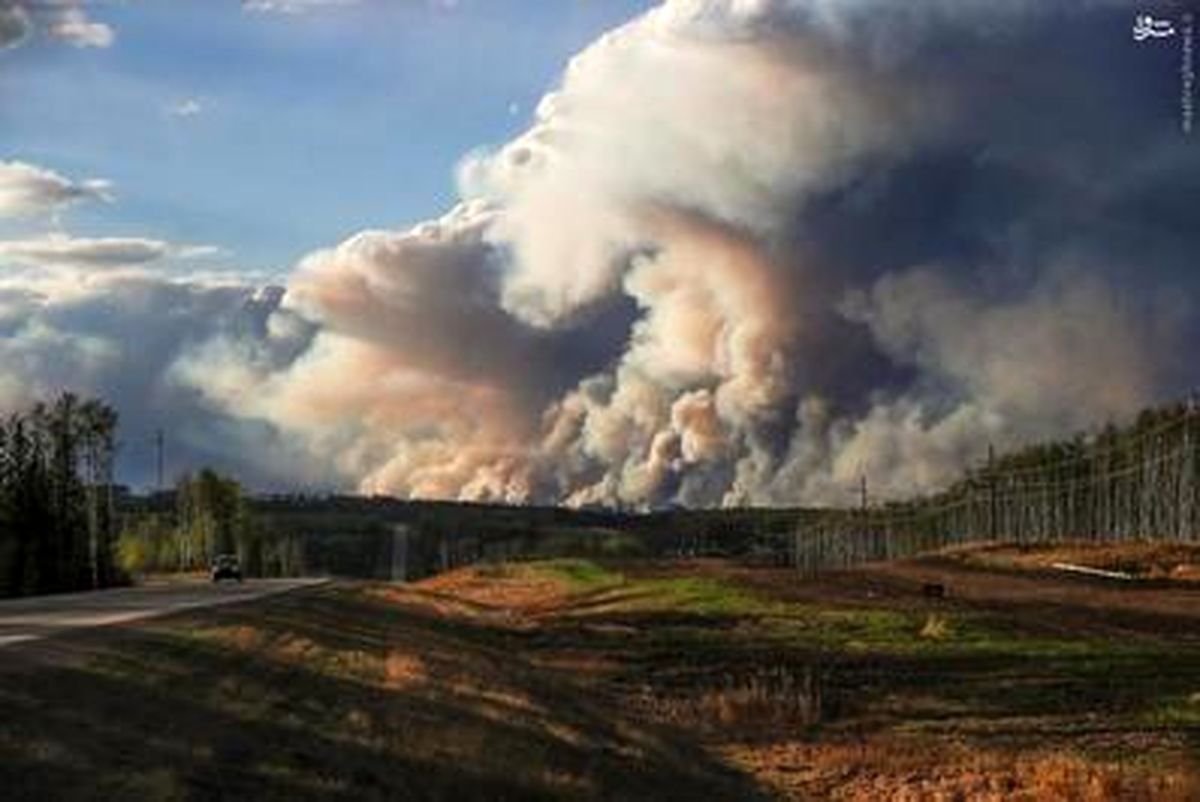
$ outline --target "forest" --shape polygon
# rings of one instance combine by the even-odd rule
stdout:
[[[64,393],[49,402],[39,402],[24,410],[11,414],[0,423],[0,595],[11,596],[105,587],[126,581],[112,556],[116,516],[114,503],[113,464],[116,448],[117,412],[101,401]]]
[[[142,511],[133,506],[113,477],[119,414],[104,401],[64,392],[51,400],[37,402],[0,420],[0,598],[128,585],[138,574],[206,571],[216,553],[237,553],[247,576],[297,575],[305,570],[302,539],[275,531],[251,509],[239,483],[208,468],[181,476],[171,497],[174,502],[167,510]]]
[[[238,482],[209,468],[193,473],[186,473],[179,479],[173,492],[162,495],[174,503],[144,509],[127,502],[122,516],[123,523],[117,546],[117,561],[122,570],[132,574],[205,571],[217,554],[236,554],[247,577],[300,575],[306,571],[304,537],[273,526],[271,520],[257,513]]]

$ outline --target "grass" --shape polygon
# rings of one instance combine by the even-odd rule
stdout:
[[[1200,650],[1194,641],[1053,632],[1027,612],[984,609],[950,600],[850,602],[846,596],[790,595],[795,578],[781,574],[778,587],[735,571],[562,559],[542,562],[491,565],[405,589],[376,585],[343,585],[179,616],[60,642],[52,662],[0,667],[0,781],[7,798],[286,799],[758,799],[766,789],[783,796],[877,798],[900,788],[915,798],[1191,799],[1200,735]]]
[[[1193,692],[1176,694],[1161,700],[1159,704],[1146,712],[1145,717],[1146,722],[1150,725],[1169,728],[1181,727],[1200,729],[1200,676],[1194,686],[1198,689]]]
[[[642,710],[658,719],[697,733],[761,732],[765,727],[793,730],[810,728],[820,723],[823,715],[820,676],[811,666],[800,668],[778,665],[742,675],[731,674],[718,677],[716,681],[704,687],[683,689],[676,693],[647,693],[639,700]]]
[[[730,583],[703,577],[680,578],[643,580],[643,587],[654,595],[657,608],[694,612],[702,615],[735,617],[769,615],[779,607],[755,594]]]
[[[627,718],[602,695],[589,692],[575,673],[540,668],[527,659],[522,635],[485,619],[441,612],[439,597],[372,586],[339,586],[193,613],[52,643],[53,655],[30,655],[28,664],[6,663],[0,690],[0,779],[6,799],[389,799],[438,800],[652,798],[694,799],[714,789],[726,798],[758,798],[754,786],[676,734]]]
[[[535,572],[564,582],[572,593],[580,593],[622,584],[625,580],[624,575],[590,560],[565,558],[530,564],[530,568]]]
[[[929,636],[930,613],[922,611],[880,609],[876,606],[817,605],[785,602],[731,580],[694,576],[675,577],[631,576],[588,560],[562,560],[530,564],[529,571],[563,580],[575,595],[607,592],[606,612],[683,612],[710,617],[753,622],[753,636],[815,651],[895,655],[1081,657],[1092,655],[1118,655],[1128,650],[1124,642],[1081,638],[1051,638],[1024,632],[996,616],[960,611],[935,613],[937,634]]]
[[[764,671],[792,677],[815,671],[820,678],[827,732],[872,726],[941,738],[948,732],[982,746],[1071,748],[1101,760],[1124,758],[1136,742],[1140,759],[1153,763],[1155,755],[1179,756],[1178,743],[1193,757],[1200,751],[1200,652],[1193,643],[1154,639],[1049,633],[1040,621],[938,600],[890,609],[884,606],[792,601],[731,578],[637,570],[620,575],[599,565],[573,563],[568,575],[588,577],[574,589],[592,602],[571,613],[587,621],[599,617],[631,622],[656,622],[639,628],[644,650],[649,656],[625,677],[640,697],[656,699],[650,709],[703,731],[702,720],[770,719],[765,710],[805,707],[803,714],[791,716],[798,732],[815,721],[810,693],[798,693],[786,682],[760,683]],[[694,666],[689,671],[668,670],[665,685],[647,677],[667,670],[662,663]],[[533,568],[563,574],[562,565]]]

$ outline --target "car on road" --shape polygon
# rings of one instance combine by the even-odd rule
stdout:
[[[221,554],[216,557],[212,565],[211,573],[213,582],[218,582],[224,579],[231,579],[241,582],[243,579],[242,570],[237,556],[233,554]]]

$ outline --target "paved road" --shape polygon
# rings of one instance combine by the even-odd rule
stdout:
[[[240,602],[319,583],[324,580],[304,579],[247,580],[242,584],[225,582],[217,584],[201,580],[173,582],[93,592],[52,595],[0,601],[0,649],[9,645],[36,640],[67,631],[116,624],[164,615],[188,609]]]

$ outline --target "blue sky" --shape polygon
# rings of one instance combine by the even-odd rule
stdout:
[[[88,4],[88,16],[116,31],[111,47],[77,47],[36,37],[25,46],[0,53],[0,155],[53,169],[74,179],[111,179],[116,203],[82,204],[67,211],[65,226],[76,236],[134,236],[218,246],[224,251],[214,265],[278,273],[315,248],[328,246],[363,228],[401,226],[442,213],[454,200],[454,165],[470,149],[504,142],[526,125],[540,96],[555,83],[572,53],[650,5],[646,0],[459,0],[451,6],[431,0],[362,3],[290,13],[251,13],[235,2],[204,0]],[[31,233],[45,223],[7,223],[5,233]],[[172,113],[193,102],[199,111],[187,116]]]

